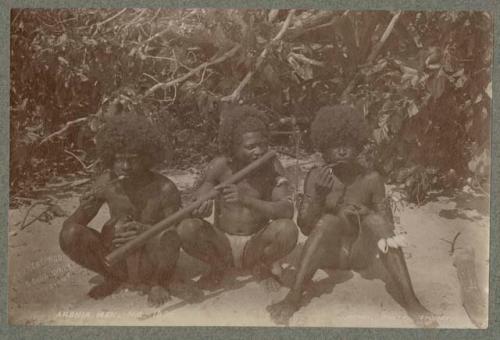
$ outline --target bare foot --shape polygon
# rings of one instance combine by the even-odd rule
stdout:
[[[90,289],[88,293],[89,296],[94,299],[101,299],[105,297],[110,295],[119,288],[121,282],[113,280],[107,279],[102,283],[97,285]]]
[[[275,292],[279,291],[282,286],[282,285],[275,277],[271,276],[267,278],[262,280],[260,283],[268,292]]]
[[[172,295],[179,298],[184,301],[193,302],[201,301],[204,296],[204,294],[202,290],[192,284],[182,281],[175,281],[170,283],[169,288]]]
[[[270,314],[271,319],[277,324],[285,325],[289,325],[290,319],[293,315],[299,308],[299,303],[295,302],[290,299],[285,298],[281,301],[275,304],[268,306],[266,309]]]
[[[273,273],[275,272],[263,264],[258,264],[253,268],[252,273],[257,280],[270,292],[274,292],[278,291],[283,284],[282,283],[279,276]],[[275,270],[277,273],[281,273],[281,269],[280,271]]]
[[[124,283],[121,287],[122,290],[127,290],[136,292],[140,295],[146,295],[148,292],[149,294],[150,286],[148,285],[143,283],[137,284],[128,283]]]
[[[158,307],[162,305],[171,299],[171,297],[169,291],[163,287],[159,286],[152,286],[148,295],[148,305],[154,307]]]
[[[219,270],[212,270],[207,274],[202,276],[197,282],[199,288],[206,290],[215,290],[219,288],[220,288],[224,278],[224,272]]]

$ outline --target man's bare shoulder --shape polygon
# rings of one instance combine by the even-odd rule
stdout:
[[[105,199],[105,190],[111,182],[113,178],[110,170],[105,170],[100,174],[95,177],[92,181],[89,187],[80,198],[81,202],[87,201],[91,198]]]
[[[310,190],[313,190],[314,186],[317,181],[319,173],[321,169],[321,167],[317,166],[313,166],[308,172],[305,177],[304,182],[304,191],[306,194],[310,194]]]
[[[213,181],[220,180],[225,173],[229,170],[229,161],[227,157],[223,156],[217,156],[209,162],[204,172],[204,179],[209,181]]]
[[[222,169],[228,168],[229,166],[229,161],[227,157],[225,156],[217,156],[211,160],[208,165],[207,168]]]
[[[112,179],[112,174],[110,170],[106,170],[94,178],[92,185],[95,188],[104,186],[109,183]]]

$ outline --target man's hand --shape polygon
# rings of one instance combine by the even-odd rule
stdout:
[[[128,242],[132,240],[138,235],[147,229],[147,225],[134,221],[128,221],[116,226],[115,231],[114,237],[112,241],[113,247],[119,247]]]
[[[369,209],[363,205],[357,204],[347,204],[343,206],[342,205],[341,212],[346,216],[362,216],[369,213]]]
[[[241,188],[234,184],[230,184],[225,186],[222,188],[222,196],[223,200],[227,203],[239,203],[245,205],[248,197],[249,196],[245,195],[245,194]]]
[[[192,213],[193,216],[195,217],[204,218],[210,216],[212,212],[213,200],[205,200],[207,201],[203,201]]]
[[[332,170],[330,167],[324,166],[320,171],[317,180],[315,184],[315,190],[316,194],[319,198],[324,199],[332,189],[333,187],[334,182],[334,178]]]

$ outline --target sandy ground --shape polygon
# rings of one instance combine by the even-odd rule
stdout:
[[[78,267],[62,254],[58,245],[58,235],[64,217],[58,217],[47,223],[39,221],[20,231],[20,223],[25,216],[27,207],[9,210],[9,319],[12,324],[77,325],[189,325],[246,326],[275,326],[264,307],[282,299],[289,289],[283,286],[278,292],[271,292],[244,273],[238,276],[235,283],[214,292],[205,292],[201,301],[191,302],[183,300],[172,287],[173,299],[160,308],[148,307],[145,296],[124,289],[102,300],[94,301],[85,294],[100,278],[93,273]],[[475,249],[478,278],[484,293],[487,295],[489,227],[489,201],[482,197],[462,191],[453,195],[436,195],[428,202],[420,206],[410,205],[400,206],[396,214],[397,229],[406,234],[409,245],[404,250],[416,293],[423,304],[437,316],[441,328],[475,328],[462,306],[459,285],[449,242],[460,232],[455,248],[460,248],[462,244],[472,245]],[[317,272],[314,278],[314,283],[306,293],[304,305],[291,319],[290,326],[365,327],[415,327],[379,276],[381,271],[376,268],[360,273],[347,271]],[[185,280],[184,289],[208,268],[183,252],[179,260],[176,278]],[[189,188],[194,180],[193,172],[178,172],[166,172],[182,190]],[[292,272],[305,238],[302,234],[297,248],[284,262],[286,281],[291,282]],[[78,205],[78,197],[73,193],[60,198],[58,202],[66,213],[71,213]],[[102,209],[90,225],[99,230],[108,217],[107,209]],[[30,215],[34,216],[43,206],[34,208]]]

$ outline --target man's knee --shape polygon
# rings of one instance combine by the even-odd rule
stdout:
[[[388,224],[388,221],[380,214],[375,213],[371,213],[367,215],[366,215],[364,219],[364,223],[368,225],[378,226],[382,226]]]
[[[181,239],[179,235],[174,231],[170,230],[162,232],[160,235],[158,235],[160,247],[164,249],[177,249],[180,247],[181,243]]]
[[[184,220],[178,225],[177,229],[177,233],[181,242],[188,242],[197,239],[202,230],[203,226],[203,221],[199,219],[190,218]]]
[[[317,234],[342,234],[342,220],[338,217],[334,215],[328,214],[324,214],[318,221],[313,229],[312,233]]]
[[[297,227],[293,221],[289,219],[280,219],[272,222],[270,226],[273,232],[275,238],[278,238],[282,242],[287,244],[291,244],[295,245],[297,241],[298,237],[298,231]]]
[[[363,225],[367,228],[372,231],[377,238],[385,238],[389,237],[394,236],[394,226],[385,218],[380,214],[375,213],[371,213],[366,216],[363,220]]]
[[[79,225],[71,224],[64,224],[60,232],[59,237],[59,244],[62,251],[66,254],[70,253],[76,246],[78,241],[82,239],[83,227]]]
[[[169,230],[161,233],[157,235],[148,241],[145,248],[148,255],[155,265],[159,265],[159,261],[165,263],[176,261],[180,250],[181,245],[181,241],[179,235],[175,231]]]

